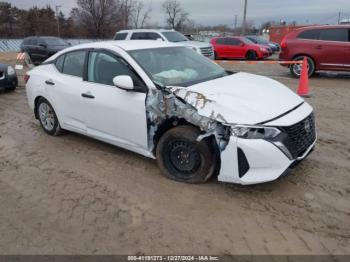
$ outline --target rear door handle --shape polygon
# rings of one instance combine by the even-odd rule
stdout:
[[[94,99],[96,97],[94,96],[90,93],[82,93],[81,96],[85,98],[92,99]]]
[[[44,82],[48,85],[55,85],[55,83],[51,80],[47,80]]]
[[[324,48],[320,45],[318,45],[317,44],[316,49],[321,50]]]

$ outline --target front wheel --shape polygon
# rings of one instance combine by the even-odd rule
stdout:
[[[249,60],[257,60],[258,58],[257,53],[254,51],[248,51],[246,55],[246,59]]]
[[[219,161],[213,144],[211,138],[207,138],[198,143],[197,139],[201,132],[197,128],[190,126],[178,126],[166,132],[161,138],[157,146],[156,152],[158,165],[165,176],[175,181],[198,184],[199,183],[204,183],[210,179],[215,172]]]
[[[302,70],[302,64],[292,64],[290,67],[290,71],[293,76],[297,78],[300,78]],[[308,74],[310,78],[315,72],[315,64],[314,60],[309,57],[306,57],[308,62]],[[293,61],[303,61],[304,57],[305,56],[299,56],[295,58],[294,57]]]
[[[59,123],[58,119],[54,110],[50,103],[45,99],[44,98],[40,98],[36,106],[37,114],[40,123],[44,131],[48,134],[54,136],[61,134],[62,130]]]

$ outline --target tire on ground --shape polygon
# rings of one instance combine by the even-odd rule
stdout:
[[[298,78],[300,78],[301,72],[301,65],[296,64],[292,64],[290,67],[290,71],[293,77]],[[315,64],[314,60],[310,57],[306,56],[306,57],[308,61],[308,69],[309,77],[311,77],[315,72]],[[294,58],[293,61],[302,61],[304,58],[304,56],[298,56]]]
[[[212,137],[204,139],[200,142],[196,141],[200,133],[198,128],[191,126],[179,126],[167,131],[160,139],[156,150],[157,162],[163,174],[170,179],[182,182],[197,184],[206,182],[216,173],[219,162],[219,158]]]
[[[40,124],[44,131],[48,134],[52,136],[57,136],[62,134],[63,132],[63,131],[60,125],[56,114],[52,106],[45,98],[41,97],[37,102],[36,107],[35,106],[36,113],[39,119]],[[50,130],[46,129],[41,119],[39,109],[40,105],[45,103],[48,106],[53,114],[54,118],[54,124],[52,129]]]

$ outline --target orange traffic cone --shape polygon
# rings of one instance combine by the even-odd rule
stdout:
[[[298,90],[297,92],[299,96],[304,97],[310,97],[309,83],[308,70],[308,61],[306,57],[304,57],[300,79]]]

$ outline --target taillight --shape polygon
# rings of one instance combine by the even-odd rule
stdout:
[[[30,78],[30,77],[27,73],[26,75],[25,73],[24,78],[25,83],[27,83]]]
[[[287,39],[288,38],[284,37],[281,42],[281,48],[285,49],[286,47],[287,49]]]

